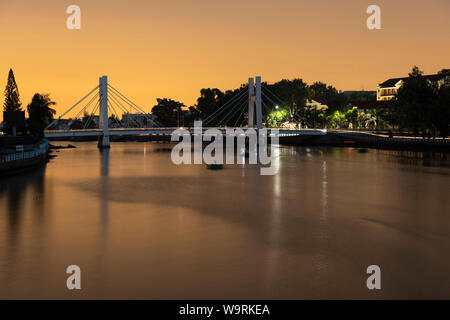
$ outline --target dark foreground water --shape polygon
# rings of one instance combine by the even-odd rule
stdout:
[[[321,298],[450,298],[450,161],[443,155],[371,150],[365,155],[354,149],[282,147],[275,163],[280,173],[274,176],[261,176],[256,166],[228,166],[222,171],[211,171],[202,166],[174,166],[171,161],[167,143],[113,143],[111,150],[100,153],[95,143],[77,143],[77,149],[62,150],[44,169],[0,180],[0,298],[64,298],[217,299],[265,298],[276,299]],[[366,286],[366,268],[374,263],[382,268],[382,291],[369,291]],[[82,271],[82,291],[69,291],[66,287],[66,266],[79,265]]]

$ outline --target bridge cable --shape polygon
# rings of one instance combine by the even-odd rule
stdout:
[[[243,101],[244,103],[244,107],[248,102],[248,97],[245,97],[247,98],[243,100],[242,101],[242,97],[241,99],[235,107],[229,111],[227,115],[220,121],[219,120],[219,125],[223,124],[222,123],[223,120],[226,127],[226,123],[233,118],[234,115],[239,111],[241,107],[243,107],[242,103],[241,102]],[[228,118],[228,114],[229,115],[231,114],[230,118]],[[238,107],[237,109],[235,108]],[[230,113],[233,112],[232,114]]]
[[[46,130],[52,126],[56,123],[63,117],[80,103],[86,98],[90,95],[96,90],[99,88],[99,84],[86,95],[80,100],[65,112],[51,123],[44,129]]]
[[[264,85],[260,86],[267,91],[269,93],[283,105],[284,105],[287,103],[283,101],[269,89]]]
[[[244,108],[243,108],[241,113],[236,120],[236,121],[234,125],[234,127],[237,127],[238,120],[240,124],[241,122],[239,121],[242,116],[244,121],[242,122],[245,122],[245,117],[243,117],[243,115],[246,109],[244,105]],[[247,104],[248,102],[248,98],[246,102]]]
[[[117,97],[116,99],[116,94],[112,91],[109,92],[111,93],[110,96],[111,98],[126,111],[123,112],[129,114],[128,109],[127,111],[126,107],[123,106],[118,99]],[[131,108],[130,109],[131,111]]]
[[[269,113],[273,112],[273,110],[277,104],[267,96],[263,93],[262,92],[263,97],[269,100],[269,101],[272,105],[272,108],[270,108],[264,104],[264,103],[263,99],[262,102],[264,105],[266,109]]]
[[[139,123],[132,117],[131,118],[132,113],[129,112],[126,107],[121,104],[119,100],[119,99],[123,101],[128,105],[130,106],[130,110],[139,111],[122,98],[113,91],[110,91],[111,95],[111,96],[116,104],[117,107],[120,108],[123,113],[130,116],[129,118],[135,123],[137,127],[140,127]],[[152,118],[151,121],[156,125],[154,126],[158,126]],[[145,118],[148,120],[148,117]],[[141,113],[141,111],[138,112]]]
[[[128,111],[119,101],[115,100],[116,98],[113,97],[113,95],[110,96],[114,99],[110,99],[112,104],[114,102],[116,105],[122,112],[123,113],[122,117],[123,119],[123,115],[127,115],[127,118],[132,120],[136,126],[137,127],[139,128],[140,126],[138,122],[132,117],[131,116],[132,114],[128,112]],[[130,122],[126,123],[129,124],[129,123]]]
[[[131,107],[133,107],[139,111],[153,123],[155,123],[154,122],[151,116],[146,112],[129,99],[126,97],[116,89],[110,85],[108,83],[108,87],[109,87],[113,90],[118,94],[129,102]]]
[[[233,98],[228,101],[209,116],[205,119],[202,121],[205,123],[207,123],[214,119],[229,107],[231,107],[227,106],[233,102],[237,102],[235,101],[242,98],[240,97],[245,93],[249,91],[244,89],[246,88],[244,87],[241,92],[236,94]]]
[[[247,97],[245,95],[241,97],[233,107],[232,109],[230,106],[230,109],[228,113],[218,122],[217,126],[224,124],[226,125],[227,121],[229,120],[228,117],[238,106],[238,110],[240,110],[239,107],[240,106],[242,101],[247,99]]]
[[[80,116],[82,112],[86,110],[99,95],[99,93],[97,93],[88,103],[88,104],[77,113],[73,119],[76,120],[77,120],[79,116]]]
[[[130,100],[127,98],[116,89],[109,85],[110,89],[113,89],[109,92],[118,99],[122,100],[124,102],[128,105],[130,106],[130,112],[132,109],[134,110],[141,114],[149,120],[157,127],[161,127],[160,123],[155,119],[154,120],[152,115],[146,112],[135,104]],[[122,106],[125,110],[125,114],[130,114],[123,105]],[[120,104],[120,102],[116,101],[116,102]],[[113,90],[115,90],[116,91],[112,91]]]
[[[268,92],[272,94],[272,96],[273,96],[277,99],[282,103],[286,105],[288,104],[283,102],[274,94],[274,93],[269,90],[270,89],[265,88]],[[296,117],[299,117],[301,121],[305,122],[306,124],[310,125],[306,120],[305,118],[299,115]],[[263,93],[266,98],[270,100],[274,105],[275,103],[270,98]]]
[[[122,106],[116,104],[117,107],[123,112],[122,116],[122,120],[123,118],[124,115],[127,115],[127,120],[129,115],[130,116],[131,114],[127,112],[126,108],[124,113],[124,109],[120,109],[124,106],[120,107]],[[129,119],[130,119],[135,123],[136,127],[137,128],[141,127],[139,123],[132,117],[129,117]],[[124,125],[123,121],[120,122],[122,122],[122,126],[124,126]],[[111,107],[115,110],[113,106]],[[129,124],[128,122],[127,124]]]
[[[86,129],[89,125],[91,121],[92,121],[99,106],[99,101],[98,99],[93,109],[93,111],[88,119],[88,121],[84,124],[83,129]]]
[[[238,118],[237,119],[238,121],[240,117],[246,109],[246,106],[248,106],[248,99],[247,99],[242,103],[244,104],[241,104],[240,108],[239,108],[233,113],[227,121],[227,122],[232,120],[234,116],[238,113],[241,107],[242,110]]]
[[[210,119],[212,117],[218,112],[222,110],[223,112],[227,107],[227,106],[233,102],[237,102],[235,101],[241,98],[239,97],[244,93],[249,91],[246,90],[242,90],[242,91],[238,93],[232,98],[225,103],[214,112],[205,119],[203,120],[206,124]]]
[[[118,113],[116,111],[114,107],[111,103],[108,103],[108,106],[111,107],[111,108],[113,112],[111,112],[113,118],[119,126],[120,129],[122,126],[123,125],[119,122],[118,118],[119,119]],[[115,118],[114,116],[115,113]]]

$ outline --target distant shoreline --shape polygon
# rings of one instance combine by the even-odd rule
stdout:
[[[399,136],[395,135],[390,137],[387,135],[367,132],[363,132],[344,130],[329,130],[326,135],[321,136],[301,137],[280,137],[280,144],[290,145],[319,146],[348,147],[377,149],[415,151],[420,152],[425,151],[450,152],[450,139],[434,138],[425,138],[406,136]]]
[[[326,135],[318,136],[306,136],[308,135],[280,137],[280,144],[291,146],[320,146],[365,148],[394,150],[417,151],[427,151],[450,152],[450,139],[434,138],[428,138],[424,139],[419,137],[403,136],[394,135],[392,138],[387,135],[368,132],[344,130],[330,130]],[[111,136],[111,142],[126,142],[130,141],[139,142],[170,142],[170,136],[140,135],[142,136]],[[83,141],[97,141],[97,137],[85,138],[64,138],[60,139],[54,138],[48,140],[52,141],[66,141],[70,142]]]

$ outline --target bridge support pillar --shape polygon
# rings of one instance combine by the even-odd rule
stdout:
[[[255,128],[255,106],[256,108],[256,126],[258,130],[262,129],[262,110],[261,87],[261,77],[257,75],[256,79],[256,89],[255,87],[255,82],[253,78],[249,78],[249,95],[248,118],[248,128]],[[255,89],[257,90],[255,94]]]
[[[248,128],[253,128],[254,126],[254,112],[255,96],[254,92],[255,92],[254,84],[254,80],[253,78],[249,78],[249,91],[248,110]]]
[[[103,134],[99,137],[98,144],[98,148],[110,148],[109,129],[108,106],[108,83],[107,76],[103,76],[99,78],[99,106],[100,104],[99,113],[99,129],[103,129]]]
[[[257,125],[257,129],[260,130],[262,129],[262,107],[261,88],[261,77],[259,76],[257,77],[256,78],[256,111]]]
[[[103,136],[99,136],[98,143],[98,147],[101,149],[110,148],[110,138],[108,134],[108,136],[102,135]]]

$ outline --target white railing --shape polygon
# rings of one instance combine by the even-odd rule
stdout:
[[[28,159],[34,158],[41,155],[45,154],[48,150],[49,145],[49,141],[46,140],[46,141],[40,144],[38,148],[35,149],[30,151],[18,152],[6,154],[1,154],[0,157],[0,163],[6,163],[11,162]]]

